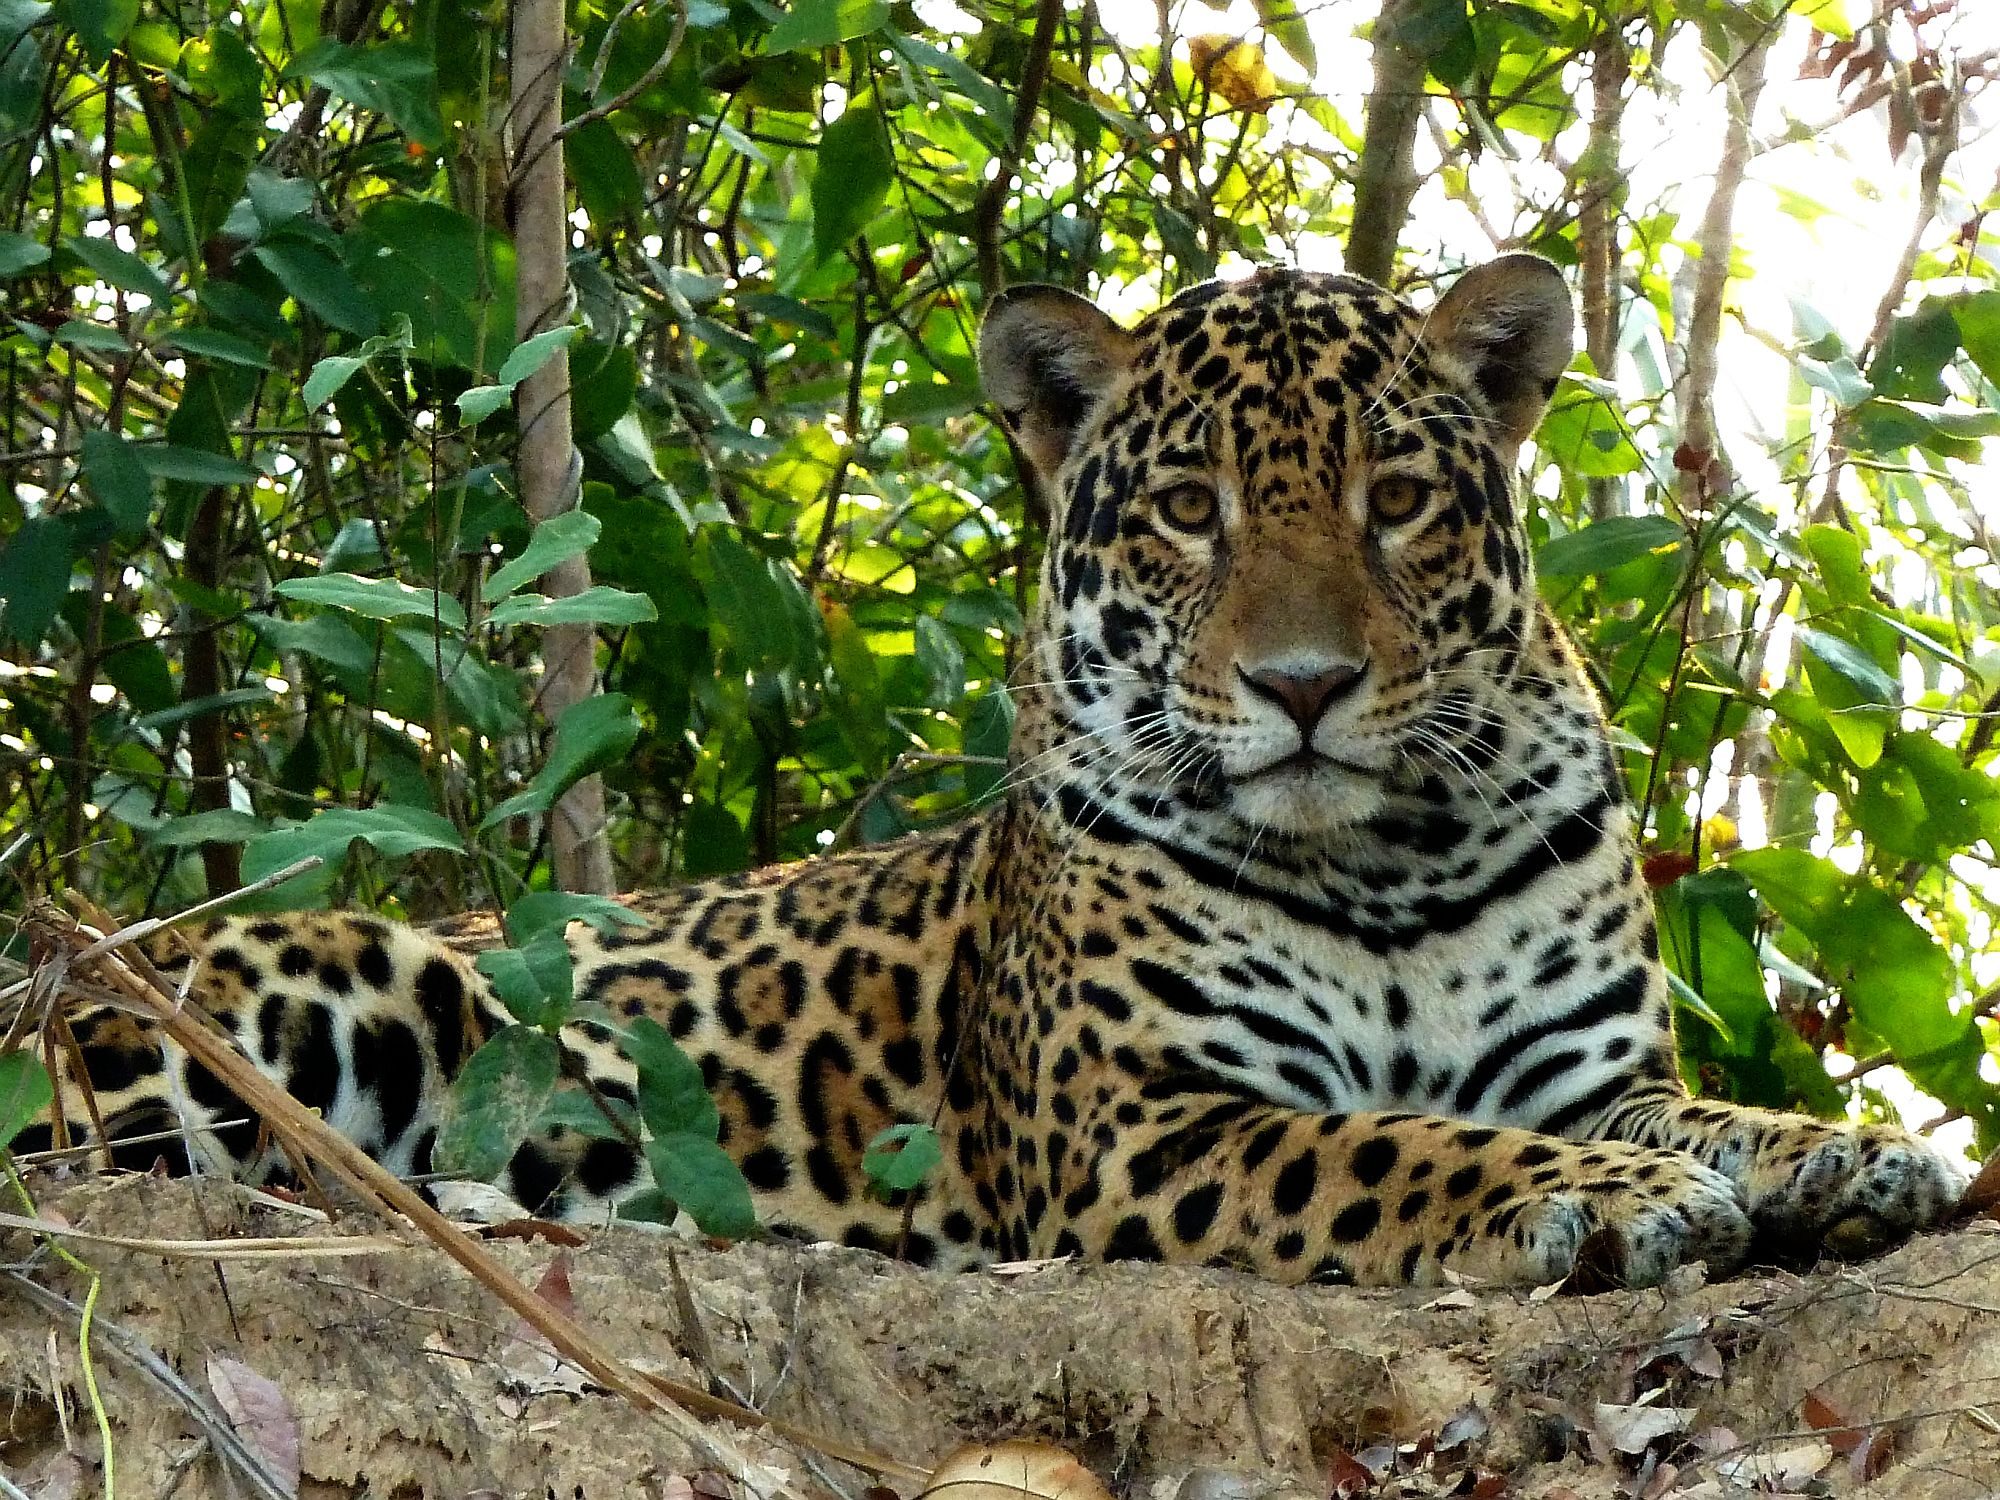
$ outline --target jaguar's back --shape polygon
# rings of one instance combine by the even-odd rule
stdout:
[[[1629,1279],[1649,1282],[1683,1258],[1739,1259],[1756,1228],[1809,1237],[1856,1217],[1889,1234],[1936,1220],[1957,1197],[1958,1174],[1912,1137],[1687,1101],[1677,1080],[1668,995],[1606,729],[1570,652],[1538,604],[1511,470],[1570,354],[1570,303],[1551,266],[1519,255],[1473,270],[1424,315],[1359,280],[1281,271],[1192,289],[1128,332],[1068,294],[1031,287],[1001,297],[981,337],[984,378],[1052,515],[1005,799],[959,825],[886,847],[631,901],[647,928],[570,931],[579,1002],[605,1018],[571,1027],[566,1044],[600,1098],[630,1101],[632,1076],[609,1029],[641,1015],[659,1021],[700,1065],[767,1225],[944,1263],[1067,1251],[1238,1263],[1278,1277],[1433,1282],[1446,1269],[1516,1281],[1560,1277],[1593,1231],[1608,1230]],[[273,1075],[398,1169],[423,1170],[443,1079],[506,1016],[460,949],[491,939],[475,922],[419,933],[362,917],[306,915],[222,921],[193,939],[197,993]],[[115,1130],[234,1118],[241,1108],[122,1016],[80,1018],[81,1055]],[[636,1142],[553,1131],[521,1148],[506,1183],[530,1209],[584,1218],[646,1185]],[[859,1159],[879,1130],[904,1121],[937,1124],[946,1158],[908,1205],[870,1196]],[[216,1143],[240,1170],[257,1148],[248,1125]]]

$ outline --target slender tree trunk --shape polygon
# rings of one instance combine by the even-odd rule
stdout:
[[[1752,120],[1764,84],[1769,48],[1777,33],[1772,28],[1746,49],[1723,80],[1729,120],[1711,194],[1696,238],[1701,252],[1695,261],[1680,384],[1681,445],[1700,461],[1681,468],[1683,502],[1691,509],[1705,502],[1723,472],[1709,461],[1719,457],[1714,419],[1714,397],[1723,307],[1733,246],[1734,206],[1753,153]]]
[[[567,230],[564,154],[557,133],[567,41],[563,0],[517,0],[512,17],[509,124],[512,155],[510,182],[521,334],[524,339],[566,321],[571,300],[566,268]],[[565,351],[560,350],[515,391],[520,432],[518,479],[529,520],[538,523],[575,507],[580,497],[581,460],[572,439],[569,365]],[[566,891],[611,894],[614,885],[601,780],[593,774],[573,786],[551,811],[550,846],[556,882]],[[590,625],[551,625],[543,634],[544,679],[539,702],[551,723],[596,691],[596,631]],[[591,586],[588,561],[578,556],[544,575],[541,588],[552,598],[573,595]]]
[[[1585,348],[1597,376],[1608,381],[1616,380],[1620,313],[1616,220],[1621,184],[1621,133],[1625,83],[1629,68],[1629,54],[1615,17],[1606,20],[1591,54],[1592,114],[1580,175],[1583,191],[1578,220]],[[1603,519],[1617,510],[1622,486],[1614,476],[1598,476],[1588,482],[1593,519]]]
[[[229,767],[225,711],[215,708],[188,719],[186,730],[191,769],[190,808],[196,814],[228,808]],[[184,566],[188,577],[208,591],[219,590],[231,491],[220,486],[207,489],[197,505],[187,536]],[[201,622],[188,639],[183,660],[183,701],[194,701],[213,697],[223,691],[219,624],[202,610],[189,609]],[[224,895],[242,886],[239,844],[208,842],[199,846],[209,896]]]
[[[1409,0],[1390,0],[1377,19],[1374,37],[1373,83],[1367,108],[1362,151],[1355,182],[1355,201],[1345,266],[1351,272],[1386,286],[1392,273],[1396,248],[1418,185],[1414,162],[1414,146],[1428,68],[1428,56],[1404,39],[1404,19],[1413,7]]]

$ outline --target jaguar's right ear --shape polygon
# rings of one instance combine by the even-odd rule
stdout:
[[[1054,286],[1026,285],[1003,290],[988,306],[979,338],[979,363],[983,385],[1010,434],[1035,471],[1033,479],[1046,495],[1078,432],[1105,393],[1133,358],[1137,343],[1129,333],[1084,298]]]

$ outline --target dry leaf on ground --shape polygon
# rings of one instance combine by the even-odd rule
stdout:
[[[298,1492],[301,1476],[301,1433],[297,1415],[281,1387],[240,1360],[212,1355],[206,1364],[209,1387],[238,1437],[264,1460],[274,1478],[292,1495]]]
[[[1066,1451],[1050,1444],[1021,1440],[993,1444],[968,1445],[953,1452],[933,1472],[923,1494],[926,1500],[1071,1500],[1111,1500],[1103,1483]]]

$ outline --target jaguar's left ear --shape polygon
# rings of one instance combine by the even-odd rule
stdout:
[[[1539,256],[1516,252],[1467,270],[1432,309],[1423,338],[1429,347],[1457,356],[1488,400],[1510,447],[1516,447],[1534,430],[1570,360],[1574,345],[1574,306],[1568,289],[1555,265]]]

